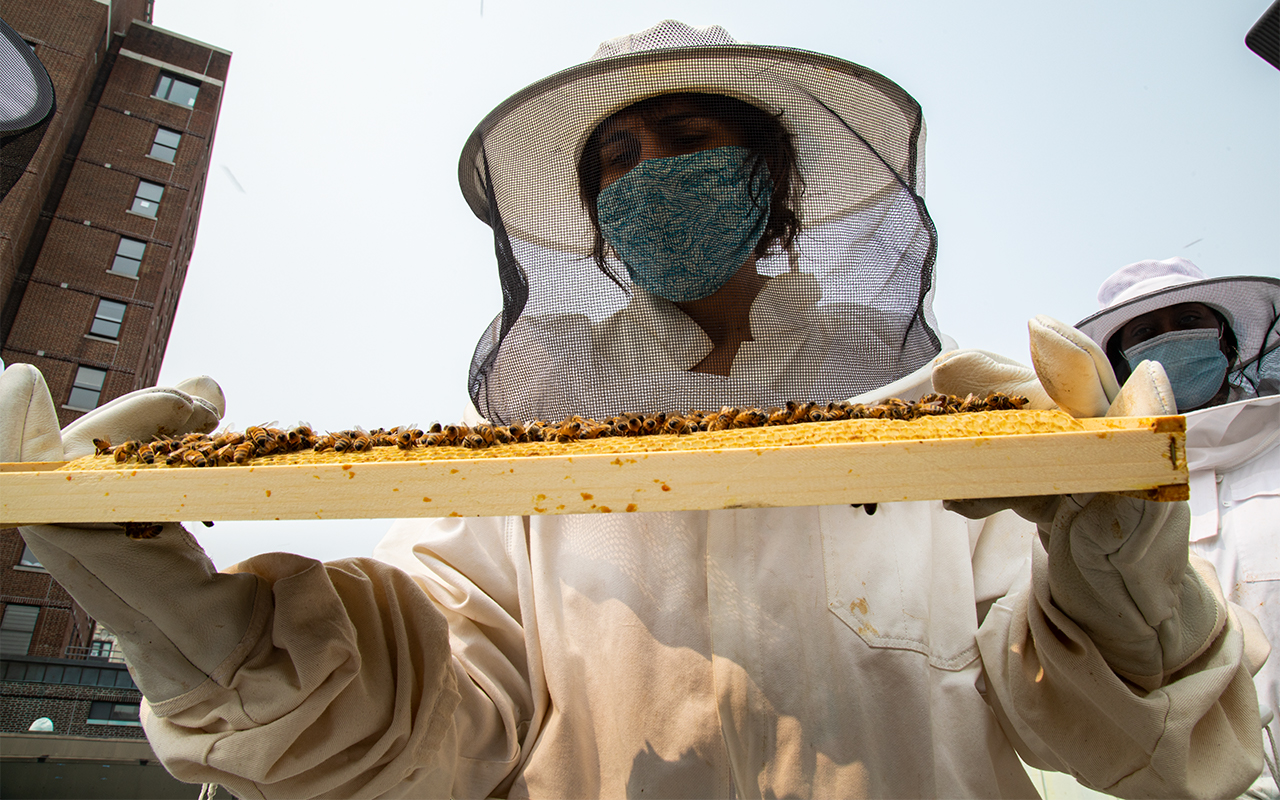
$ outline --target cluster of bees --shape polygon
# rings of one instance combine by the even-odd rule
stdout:
[[[566,442],[614,437],[633,437],[664,434],[673,435],[816,422],[858,419],[910,420],[922,417],[969,412],[1021,409],[1028,399],[995,392],[986,397],[929,394],[912,403],[892,398],[876,404],[789,402],[784,406],[767,409],[725,406],[713,412],[622,414],[599,420],[575,415],[558,422],[535,421],[505,425],[435,424],[427,428],[353,429],[316,435],[306,424],[288,430],[265,426],[251,426],[243,432],[195,433],[180,437],[157,437],[150,442],[128,441],[115,447],[105,439],[93,439],[97,455],[111,455],[119,463],[130,461],[194,467],[242,465],[255,458],[304,450],[344,452],[364,452],[376,447],[395,447],[405,450],[421,447],[459,447],[478,449],[521,442]]]

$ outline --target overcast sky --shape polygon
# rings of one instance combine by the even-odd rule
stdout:
[[[196,246],[160,378],[162,385],[201,372],[217,378],[228,395],[227,422],[234,428],[273,420],[333,429],[458,420],[464,408],[466,369],[475,341],[501,307],[491,237],[461,199],[456,162],[465,138],[488,111],[522,86],[590,57],[599,42],[673,17],[694,25],[721,24],[740,41],[798,47],[836,55],[874,69],[900,84],[922,104],[928,127],[926,200],[939,233],[936,313],[943,329],[964,347],[985,347],[1027,361],[1026,319],[1041,312],[1072,323],[1094,311],[1096,286],[1117,267],[1143,258],[1187,257],[1211,275],[1280,274],[1275,232],[1280,215],[1280,73],[1246,48],[1242,40],[1270,0],[1124,2],[787,2],[543,2],[492,0],[339,3],[322,0],[156,0],[154,24],[233,52]],[[267,550],[288,550],[322,558],[367,554],[388,524],[384,520],[319,523],[224,523],[195,530],[219,567]]]

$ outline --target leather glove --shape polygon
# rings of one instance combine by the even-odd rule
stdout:
[[[235,653],[253,617],[259,579],[252,574],[221,575],[193,538],[177,523],[164,524],[157,538],[136,540],[124,536],[122,526],[105,523],[73,526],[38,525],[20,528],[23,538],[44,567],[90,615],[117,635],[134,680],[152,703],[182,695],[236,665]],[[131,439],[147,440],[154,436],[213,431],[222,415],[225,401],[218,385],[207,376],[186,380],[173,387],[155,387],[132,392],[93,410],[59,432],[55,409],[42,375],[30,364],[13,364],[0,375],[0,462],[69,460],[94,452],[93,438],[106,438],[116,444]]]
[[[1156,503],[1113,494],[1084,495],[951,501],[945,507],[975,520],[1008,508],[1037,525],[1047,561],[1038,553],[1033,569],[1047,572],[1052,602],[1082,627],[1117,674],[1151,691],[1203,652],[1225,623],[1226,611],[1188,562],[1189,513],[1185,503]],[[954,394],[1019,393],[1031,398],[1033,407],[1045,407],[1045,399],[1075,416],[1144,416],[1177,413],[1164,367],[1155,362],[1142,362],[1121,388],[1103,351],[1076,329],[1042,315],[1029,323],[1033,371],[1002,357],[980,351],[957,351],[937,357],[933,373],[935,390]]]

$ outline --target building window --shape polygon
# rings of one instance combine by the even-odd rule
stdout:
[[[134,213],[154,219],[158,213],[158,206],[164,192],[164,186],[140,180],[130,211]]]
[[[72,410],[88,411],[96,407],[105,381],[106,374],[105,370],[84,366],[80,366],[75,377],[67,405]]]
[[[199,83],[191,80],[182,78],[167,72],[161,72],[153,97],[190,108],[194,107],[199,90]]]
[[[147,156],[168,163],[174,163],[178,146],[181,140],[181,134],[162,128],[158,128],[150,151]]]
[[[117,340],[118,338],[126,308],[126,304],[105,299],[100,299],[89,333],[96,336]]]
[[[146,243],[138,240],[121,237],[111,268],[108,272],[135,278],[139,275],[140,267],[146,247]]]
[[[40,606],[9,604],[4,607],[3,616],[0,620],[0,655],[9,656],[23,656],[27,655],[40,611]]]
[[[43,570],[44,568],[31,551],[29,547],[24,543],[23,551],[20,558],[19,565],[26,568]]]
[[[104,700],[92,702],[87,722],[91,724],[134,726],[140,726],[139,712],[140,708],[139,704],[105,702]]]

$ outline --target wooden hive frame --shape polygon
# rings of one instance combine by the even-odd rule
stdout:
[[[88,522],[377,518],[604,513],[891,502],[1112,491],[1165,500],[1186,499],[1185,419],[1179,416],[1074,420],[1060,412],[995,411],[905,421],[851,420],[687,435],[571,442],[533,450],[515,444],[478,452],[449,447],[423,454],[353,453],[199,469],[85,462],[0,465],[0,525]]]

